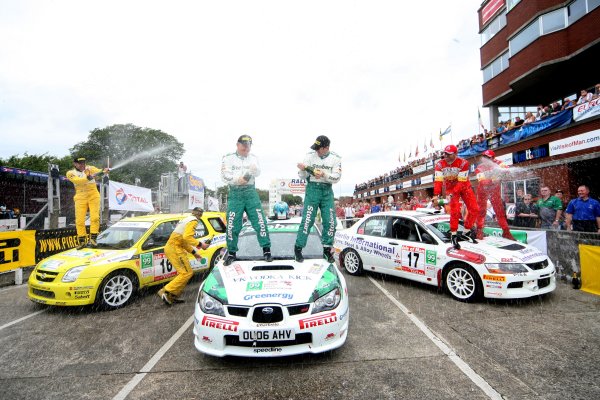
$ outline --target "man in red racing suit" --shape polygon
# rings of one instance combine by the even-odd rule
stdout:
[[[435,168],[434,191],[434,203],[437,202],[438,198],[442,191],[442,184],[445,184],[446,195],[450,197],[450,224],[451,240],[455,249],[460,249],[457,234],[459,220],[461,216],[459,199],[462,198],[467,208],[468,213],[465,219],[464,225],[466,229],[470,230],[469,236],[475,243],[476,233],[474,228],[474,224],[479,212],[474,192],[469,181],[469,162],[457,156],[457,147],[453,145],[449,145],[444,148],[443,159],[436,163]]]
[[[477,220],[477,239],[483,239],[483,230],[487,207],[487,201],[489,197],[499,225],[503,231],[502,236],[511,240],[515,240],[508,227],[505,208],[503,205],[501,197],[501,177],[508,171],[508,166],[501,161],[495,158],[495,153],[491,150],[486,150],[481,156],[475,172],[479,183],[477,189],[477,199],[479,210],[479,214]]]

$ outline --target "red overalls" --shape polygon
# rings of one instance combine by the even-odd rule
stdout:
[[[459,198],[462,198],[466,206],[468,212],[464,222],[464,226],[468,231],[473,227],[479,212],[475,196],[468,178],[469,172],[469,162],[461,158],[457,158],[450,164],[445,160],[440,160],[435,166],[434,195],[439,196],[442,190],[442,184],[445,183],[446,195],[452,195],[450,202],[450,232],[456,232],[458,228],[458,223],[461,216]]]

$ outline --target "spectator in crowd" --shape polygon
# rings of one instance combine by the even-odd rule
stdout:
[[[346,220],[346,227],[350,227],[353,223],[353,219],[355,215],[354,207],[352,207],[352,204],[348,203],[344,209],[344,217]]]
[[[517,189],[516,194],[516,204],[523,202],[524,194],[522,189]]]
[[[588,102],[592,100],[593,94],[588,92],[587,90],[583,89],[582,91],[581,89],[579,100],[578,98],[577,105],[579,105]]]
[[[524,121],[520,116],[516,116],[515,118],[514,127],[518,127],[522,125],[523,125]]]
[[[375,200],[372,200],[372,204],[371,206],[370,213],[377,213],[381,211],[381,207],[377,204]]]
[[[336,217],[339,219],[343,220],[345,217],[345,213],[344,209],[339,203],[337,200],[334,202],[335,206]]]
[[[544,119],[550,116],[551,114],[551,110],[550,106],[545,106],[541,114],[540,119]]]
[[[184,181],[187,171],[187,167],[188,166],[184,165],[183,161],[180,161],[180,163],[178,166],[178,191],[183,193]]]
[[[8,209],[7,209],[6,205],[2,204],[1,206],[0,204],[0,219],[11,219],[14,217],[13,212],[12,210]]]
[[[567,230],[587,232],[596,232],[600,233],[600,203],[596,200],[589,197],[589,187],[585,185],[578,186],[578,198],[571,200],[567,206],[565,222]]]
[[[553,102],[550,107],[551,109],[551,115],[554,115],[560,112],[561,111],[561,107],[559,103],[557,102]]]
[[[514,225],[520,227],[524,227],[535,228],[537,221],[538,217],[538,213],[537,206],[532,203],[532,198],[531,194],[526,194],[523,198],[523,202],[518,202],[516,205],[515,214]]]
[[[592,97],[592,99],[595,99],[600,97],[600,84],[596,84],[595,87],[594,93]]]
[[[559,224],[562,213],[562,203],[560,199],[552,195],[548,186],[544,186],[540,188],[541,196],[537,203],[538,211],[541,223],[541,229],[559,229]]]
[[[538,120],[542,119],[542,115],[544,114],[544,106],[541,104],[540,103],[537,107],[537,111],[535,116],[536,118],[536,120]]]
[[[525,117],[526,117],[523,123],[524,124],[528,124],[536,121],[536,117],[534,116],[532,112],[527,112]]]
[[[564,210],[566,209],[566,205],[564,195],[562,190],[558,189],[557,189],[554,195],[556,197],[560,200]],[[559,229],[561,230],[565,230],[565,213],[563,212],[560,217],[559,220]]]
[[[562,104],[561,110],[564,110],[569,109],[575,107],[575,103],[569,98],[565,98],[563,101],[563,106]]]

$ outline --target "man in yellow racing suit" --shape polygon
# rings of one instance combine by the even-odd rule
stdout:
[[[188,253],[192,253],[197,260],[201,259],[200,253],[194,248],[200,246],[203,250],[209,247],[210,240],[200,241],[194,237],[196,227],[203,214],[203,209],[196,207],[192,211],[192,215],[184,218],[179,222],[169,238],[165,247],[165,253],[169,262],[173,265],[177,272],[177,276],[170,282],[158,291],[158,295],[167,305],[184,302],[178,298],[183,292],[188,282],[194,274],[188,257]]]
[[[90,215],[90,244],[96,246],[96,238],[99,232],[100,220],[99,212],[100,206],[100,195],[96,186],[95,176],[101,172],[106,173],[110,170],[108,168],[100,169],[91,165],[86,165],[86,159],[83,157],[74,157],[74,169],[68,171],[66,175],[67,179],[73,183],[75,188],[75,194],[74,198],[76,227],[78,239],[78,245],[77,249],[82,249],[87,243],[87,236],[85,224],[85,219],[88,208]]]

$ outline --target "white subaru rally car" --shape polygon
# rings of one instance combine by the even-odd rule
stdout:
[[[556,277],[554,265],[545,254],[533,246],[495,236],[488,236],[474,244],[467,236],[461,237],[459,251],[450,244],[449,215],[425,211],[397,211],[377,213],[366,216],[347,229],[336,232],[334,247],[336,260],[350,275],[359,275],[366,270],[392,275],[444,288],[457,300],[469,302],[481,297],[511,299],[529,297],[554,291],[556,287]],[[459,231],[465,229],[459,225]]]
[[[250,226],[245,226],[240,234],[236,261],[225,267],[221,261],[216,265],[201,284],[195,307],[194,335],[196,348],[201,352],[215,356],[233,355],[238,356],[266,357],[325,352],[342,346],[347,338],[349,314],[349,305],[346,284],[343,275],[335,265],[323,259],[319,232],[313,228],[303,252],[305,259],[303,263],[295,262],[293,252],[299,222],[278,220],[268,223],[273,262],[263,262],[263,253],[257,242],[256,233]]]

